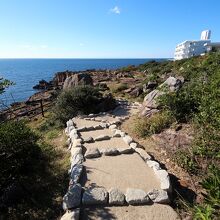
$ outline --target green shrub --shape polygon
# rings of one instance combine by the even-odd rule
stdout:
[[[97,88],[90,86],[78,86],[68,90],[64,90],[58,97],[56,105],[54,111],[56,117],[61,123],[65,124],[67,120],[76,116],[77,115],[83,114],[98,113],[98,112],[110,110],[113,105],[114,107],[115,101],[110,95],[105,97],[102,96],[102,95]]]
[[[195,207],[194,215],[194,219],[202,219],[206,220],[217,219],[220,215],[220,170],[219,168],[214,166],[210,166],[209,170],[208,175],[202,182],[201,184],[202,186],[206,191],[204,203],[200,205]]]
[[[120,92],[129,88],[127,84],[125,83],[119,83],[121,84],[117,85],[113,88],[112,87],[112,92],[115,93],[116,93]]]
[[[126,67],[122,67],[120,70],[120,71],[125,72],[136,71],[137,69],[134,65],[130,65]]]
[[[190,120],[198,110],[199,104],[200,106],[200,100],[201,98],[199,90],[203,88],[195,83],[188,84],[186,83],[178,92],[168,93],[165,94],[159,98],[160,107],[161,106],[171,112],[172,114],[178,122],[186,122]]]
[[[164,129],[168,127],[174,122],[173,118],[169,112],[168,111],[164,111],[155,114],[149,118],[144,118],[136,120],[136,123],[134,127],[134,131],[137,135],[141,137],[145,137],[156,133],[159,133]]]
[[[3,188],[9,184],[10,182],[23,177],[31,170],[32,162],[39,157],[39,148],[36,143],[38,138],[24,123],[20,122],[7,122],[0,125],[0,159],[1,163],[0,170],[0,188]]]
[[[198,168],[197,164],[195,160],[195,154],[194,156],[193,152],[189,151],[186,149],[182,149],[180,150],[176,152],[175,152],[174,156],[174,160],[179,166],[184,168],[187,172],[191,173],[196,174]]]

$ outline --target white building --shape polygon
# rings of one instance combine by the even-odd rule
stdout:
[[[174,58],[176,60],[180,60],[186,58],[190,58],[190,57],[202,55],[208,52],[212,49],[211,45],[211,41],[210,39],[211,35],[211,31],[210,30],[206,30],[201,33],[201,40],[193,41],[188,41],[188,40],[181,43],[176,46]]]

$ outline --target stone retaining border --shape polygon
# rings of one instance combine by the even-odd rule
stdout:
[[[97,187],[96,186],[89,188],[85,188],[85,189],[82,196],[82,205],[86,206],[91,205],[118,205],[123,206],[128,204],[131,205],[142,205],[144,204],[149,205],[153,203],[168,204],[170,203],[169,197],[167,191],[163,190],[153,189],[148,192],[145,192],[145,191],[141,189],[127,188],[126,192],[125,194],[120,191],[120,190],[116,188],[112,188],[108,191],[103,187]]]
[[[111,148],[101,149],[99,150],[98,148],[88,149],[85,153],[85,158],[90,159],[96,158],[100,157],[104,155],[105,156],[117,156],[123,154],[130,154],[134,153],[134,149],[130,148],[132,147],[122,148],[113,148],[115,147]]]
[[[104,204],[115,205],[124,205],[128,204],[133,205],[148,204],[153,202],[166,204],[170,202],[168,193],[172,191],[169,175],[167,171],[161,168],[159,163],[153,159],[146,151],[139,147],[137,143],[135,143],[131,137],[124,132],[118,129],[118,125],[123,121],[127,119],[127,117],[116,117],[119,119],[109,123],[104,123],[103,119],[98,121],[102,124],[94,126],[77,128],[72,119],[67,121],[65,131],[68,138],[66,142],[71,154],[71,166],[69,172],[70,178],[68,191],[63,198],[63,209],[66,211],[60,220],[70,220],[68,219],[78,220],[80,212],[80,205]],[[116,188],[112,188],[107,192],[104,188],[96,187],[85,189],[84,193],[79,181],[83,171],[83,167],[84,158],[91,158],[98,157],[102,155],[110,156],[114,156],[122,154],[134,153],[135,151],[146,163],[146,165],[153,169],[154,173],[160,181],[161,185],[160,189],[153,189],[148,192],[145,192],[140,189],[132,189],[128,188],[125,194]],[[83,141],[80,137],[79,132],[104,129],[104,128],[108,128],[114,132],[113,137],[121,137],[129,147],[127,148],[110,148],[99,150],[95,148],[95,152],[86,152],[84,156],[82,151],[83,147]],[[83,119],[96,121],[95,117],[106,115],[108,116],[112,116],[111,114],[103,112],[105,113],[93,114],[77,117]],[[99,137],[97,141],[105,140],[107,137]],[[108,136],[108,140],[112,137]]]

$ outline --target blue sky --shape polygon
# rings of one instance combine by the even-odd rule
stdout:
[[[184,40],[191,39],[199,39],[201,31],[205,29],[212,29],[212,41],[220,41],[220,0],[111,0],[0,0],[0,58],[141,58],[164,57],[173,57],[173,52],[176,44]]]

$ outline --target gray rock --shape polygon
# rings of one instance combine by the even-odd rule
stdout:
[[[128,148],[117,148],[120,154],[129,154],[134,152],[134,149],[130,147],[126,147]]]
[[[96,125],[92,127],[95,129],[93,130],[99,130],[104,128],[100,125]]]
[[[111,138],[107,135],[101,135],[99,136],[95,138],[94,137],[94,141],[99,141],[108,140]]]
[[[117,125],[115,124],[113,124],[109,126],[109,129],[112,130],[117,129]]]
[[[146,107],[149,108],[157,108],[158,106],[157,100],[158,98],[159,97],[165,93],[159,90],[156,89],[154,90],[145,96],[144,100],[143,105],[146,109]]]
[[[86,190],[85,191],[82,198],[82,203],[85,205],[90,205],[103,204],[107,204],[108,200],[108,193],[104,188],[100,187],[93,187],[95,188],[90,188]]]
[[[83,127],[77,128],[78,133],[79,132],[88,131],[88,128],[84,126]]]
[[[95,130],[94,127],[95,126],[88,126],[90,127],[86,127],[86,131],[91,131]]]
[[[86,138],[84,139],[84,143],[90,143],[94,142],[93,138],[91,137]]]
[[[133,143],[129,143],[131,144],[129,145],[132,149],[136,149],[138,146],[138,144],[134,142],[131,142]]]
[[[82,154],[82,148],[76,147],[78,148],[71,148],[71,157],[73,157],[79,154]]]
[[[130,143],[134,140],[128,135],[127,135],[123,137],[124,142],[129,145],[130,145]]]
[[[67,211],[61,218],[60,220],[79,220],[80,214],[80,208],[75,209],[70,211]]]
[[[69,146],[71,143],[71,139],[69,137],[66,141],[66,145]]]
[[[65,210],[74,208],[79,206],[81,202],[81,196],[82,188],[80,184],[74,184],[76,185],[71,185],[69,188],[68,192],[66,194],[63,198],[63,209]]]
[[[160,88],[166,85],[167,85],[170,91],[173,92],[179,90],[182,85],[182,81],[180,79],[170,76],[164,83],[159,86]],[[184,79],[183,80],[184,82]]]
[[[83,169],[83,165],[81,164],[75,164],[77,165],[73,166],[70,172],[70,184],[73,184],[78,183],[82,173]]]
[[[140,189],[136,189],[128,188],[125,195],[127,203],[131,205],[147,204],[150,200],[148,196],[144,191]]]
[[[76,73],[78,74],[74,74],[66,78],[63,85],[63,89],[66,90],[64,89],[68,89],[81,85],[93,85],[93,80],[90,74],[82,73]]]
[[[156,203],[168,204],[170,202],[169,197],[167,192],[163,190],[153,189],[152,191],[148,192],[148,195],[151,200]]]
[[[112,205],[123,205],[125,201],[125,196],[120,190],[116,188],[113,188],[109,190],[109,204]]]
[[[67,136],[69,135],[69,131],[68,126],[67,129],[66,127],[64,131]]]
[[[147,165],[154,170],[160,170],[161,168],[159,163],[155,161],[151,160],[147,160],[149,161],[146,161]]]
[[[106,123],[102,123],[99,125],[103,128],[108,128],[108,124]]]
[[[66,126],[69,127],[73,126],[73,122],[74,121],[70,120],[66,122]]]
[[[77,138],[79,139],[75,139],[72,143],[72,147],[75,148],[82,147],[82,142],[83,142],[81,138]]]
[[[113,125],[113,124],[118,125],[120,125],[122,120],[118,118],[118,119],[110,123]]]
[[[114,132],[113,137],[121,137],[121,130],[116,129]]]
[[[105,150],[104,148],[103,154],[106,156],[115,156],[119,154],[119,151],[115,148],[106,148]]]
[[[73,126],[67,127],[68,131],[67,129],[68,133],[67,131],[68,135],[72,130],[75,130],[75,127]]]
[[[99,152],[98,148],[90,148],[92,149],[87,149],[86,153],[85,154],[85,158],[89,159],[90,158],[96,158],[101,156],[100,152]]]
[[[120,133],[121,137],[125,137],[126,135],[126,133],[122,131]]]
[[[143,160],[147,160],[151,159],[151,157],[146,151],[141,148],[135,148],[135,151],[141,156]]]
[[[82,164],[84,162],[84,158],[82,154],[82,148],[71,148],[71,168],[77,164]]]
[[[170,182],[170,178],[168,172],[165,170],[157,170],[155,169],[154,171],[156,175],[159,179],[161,183],[161,189],[166,191],[171,192],[172,190],[172,188]]]
[[[76,139],[77,134],[77,130],[76,129],[72,129],[69,134],[69,137],[72,139]]]

